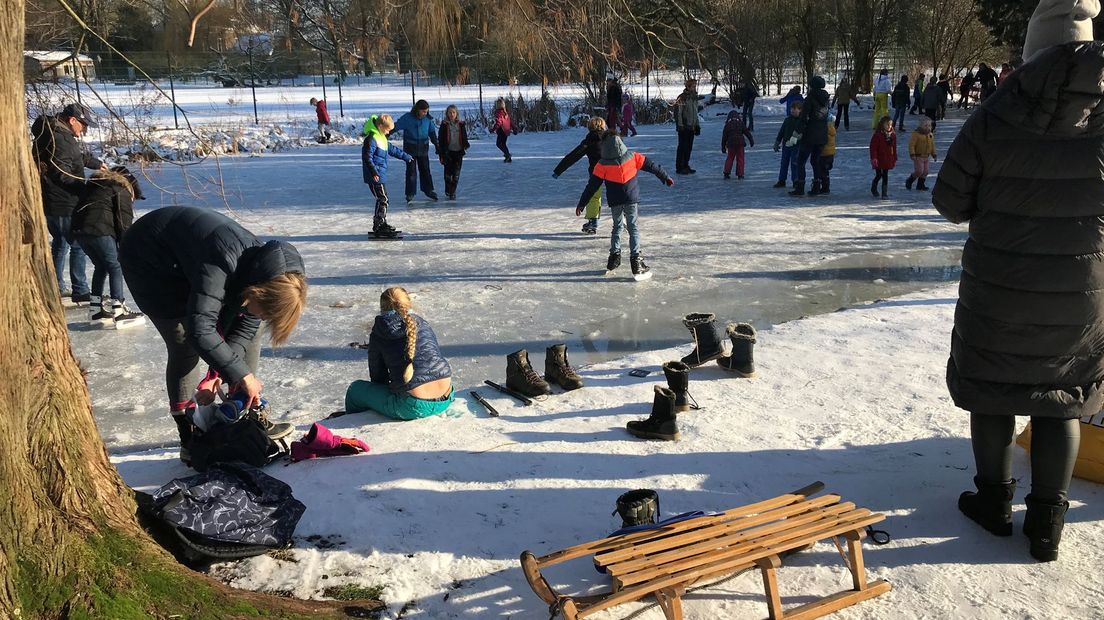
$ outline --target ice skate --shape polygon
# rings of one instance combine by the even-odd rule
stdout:
[[[651,278],[653,274],[649,266],[644,261],[642,256],[630,256],[630,262],[633,278],[636,281],[643,281]]]
[[[145,316],[141,313],[130,310],[124,302],[120,301],[115,301],[112,309],[114,329],[125,329],[144,326],[146,322]]]

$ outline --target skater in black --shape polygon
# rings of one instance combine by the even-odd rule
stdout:
[[[607,271],[614,271],[621,263],[621,244],[620,237],[623,221],[627,225],[630,240],[631,266],[634,279],[641,280],[651,277],[650,269],[643,259],[637,222],[639,201],[639,191],[637,185],[637,174],[640,169],[653,174],[668,186],[674,186],[674,181],[659,164],[638,152],[629,152],[615,131],[608,131],[601,141],[601,158],[593,170],[576,208],[576,216],[580,215],[593,195],[605,184],[609,204],[613,214],[613,225]]]
[[[588,160],[588,173],[592,172],[601,157],[601,140],[607,129],[605,120],[595,115],[588,122],[588,132],[581,142],[557,164],[553,172],[553,179],[557,178],[577,162],[585,155]],[[585,234],[596,234],[601,208],[601,189],[598,190],[588,203],[584,215],[585,221],[581,231]]]
[[[439,147],[441,151],[440,160],[444,167],[445,185],[446,196],[450,199],[455,200],[459,178],[466,150],[470,147],[465,123],[459,119],[458,108],[454,105],[449,105],[446,109],[444,122],[440,125],[438,140]]]
[[[373,237],[396,237],[401,233],[385,221],[389,203],[386,188],[387,163],[389,157],[400,159],[409,164],[415,160],[408,153],[389,143],[386,135],[395,128],[391,115],[372,115],[367,125],[368,133],[362,147],[362,162],[363,180],[369,187],[376,200],[373,222]]]

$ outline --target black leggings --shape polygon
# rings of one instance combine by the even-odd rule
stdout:
[[[199,364],[200,357],[188,340],[185,325],[186,319],[158,319],[150,318],[166,344],[168,356],[166,367],[166,385],[171,411],[182,411],[191,399],[202,376]],[[259,362],[262,329],[258,329],[257,333],[246,349],[245,361],[251,372],[256,373]]]
[[[503,153],[506,158],[510,158],[511,155],[507,145],[507,141],[509,134],[500,127],[496,131],[497,136],[496,143],[497,148]]]
[[[876,169],[876,173],[871,185],[871,191],[875,192],[880,179],[881,185],[881,190],[882,194],[886,194],[887,192],[889,169],[882,169]]]
[[[1033,498],[1045,502],[1062,502],[1066,500],[1080,441],[1080,421],[1076,419],[1061,419],[1032,417],[1031,455],[1031,493]],[[1015,417],[1008,415],[991,415],[970,413],[971,439],[979,481],[990,483],[1005,483],[1012,479],[1011,467],[1015,425]]]
[[[833,125],[838,129],[842,118],[846,130],[849,129],[849,101],[848,104],[841,104],[837,105],[837,114]]]

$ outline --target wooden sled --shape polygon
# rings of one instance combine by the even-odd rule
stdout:
[[[526,579],[539,597],[567,620],[586,618],[608,608],[653,595],[668,620],[683,620],[681,596],[695,583],[755,567],[761,570],[770,620],[817,618],[889,591],[892,585],[884,580],[867,582],[861,546],[866,527],[884,520],[885,515],[861,508],[832,494],[811,498],[825,487],[820,481],[792,493],[712,515],[674,523],[660,528],[610,537],[538,557],[526,550],[520,557]],[[853,588],[789,610],[783,610],[776,576],[783,555],[829,538],[835,543],[852,576]],[[543,568],[588,555],[612,577],[612,589],[609,593],[581,596],[564,595],[557,593],[541,573]],[[837,537],[845,539],[846,553]]]

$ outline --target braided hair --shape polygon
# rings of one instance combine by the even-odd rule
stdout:
[[[413,378],[414,370],[413,362],[417,341],[417,325],[413,316],[410,312],[412,304],[409,295],[406,290],[400,287],[391,287],[383,292],[380,299],[381,312],[393,311],[397,312],[403,320],[406,334],[406,349],[407,363],[403,375],[403,381],[408,382]]]

